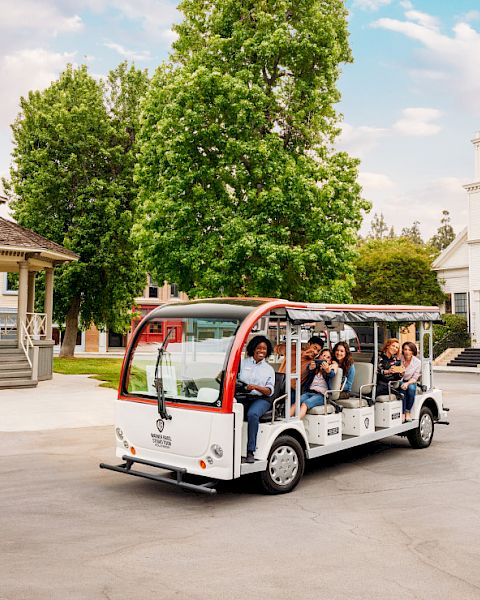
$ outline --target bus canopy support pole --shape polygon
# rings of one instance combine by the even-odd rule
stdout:
[[[296,348],[296,366],[295,372],[296,387],[295,385],[296,393],[295,416],[299,419],[300,411],[301,382],[301,340],[301,325],[298,325],[296,332],[297,341]]]
[[[285,419],[287,422],[290,418],[291,402],[291,345],[292,340],[291,331],[291,324],[287,321],[286,334],[286,375],[285,379],[286,389],[285,415]]]
[[[419,331],[419,349],[421,364],[421,376],[423,379],[424,371],[424,334],[425,334],[423,322],[420,322]],[[422,380],[422,384],[424,383]]]
[[[433,381],[433,323],[430,323],[429,336],[429,352],[430,374],[430,389],[434,388]]]
[[[373,380],[374,386],[372,392],[372,399],[374,399],[376,395],[377,372],[378,364],[378,323],[374,321],[373,325],[374,331],[374,352],[373,356],[374,360],[374,369]]]

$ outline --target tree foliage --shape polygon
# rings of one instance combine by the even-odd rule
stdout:
[[[449,211],[443,209],[442,214],[441,223],[438,229],[436,234],[429,240],[429,244],[439,252],[446,248],[455,238],[455,234],[453,228],[451,224]]]
[[[412,226],[403,228],[400,236],[409,239],[416,244],[422,245],[423,243],[419,226],[421,222],[417,221],[414,221]]]
[[[356,233],[368,203],[360,199],[356,161],[331,147],[339,129],[334,104],[340,99],[336,85],[340,63],[351,61],[344,4],[339,0],[266,1],[241,0],[184,0],[180,5],[185,20],[177,27],[178,37],[170,64],[157,69],[145,106],[138,171],[144,216],[137,235],[151,273],[157,280],[175,281],[188,295],[248,295],[293,297],[299,299],[347,299],[351,285]]]
[[[359,247],[359,255],[356,263],[357,271],[355,276],[356,284],[352,293],[355,302],[370,304],[400,304],[433,305],[442,304],[445,296],[437,280],[436,273],[431,270],[431,255],[427,248],[413,242],[407,238],[398,239],[368,240]]]
[[[66,322],[64,354],[73,354],[79,316],[81,327],[88,327],[93,323],[119,331],[127,325],[133,300],[143,286],[145,276],[137,257],[131,236],[134,219],[136,190],[133,180],[134,145],[138,122],[138,106],[147,86],[147,74],[121,64],[109,77],[105,84],[99,83],[89,75],[85,66],[75,69],[71,65],[46,90],[30,92],[27,98],[21,98],[21,112],[12,127],[14,140],[13,161],[7,186],[12,202],[14,216],[19,223],[80,254],[80,261],[56,269],[54,307],[54,317],[60,324]]]
[[[394,232],[393,225],[390,230],[384,218],[383,213],[374,213],[370,226],[370,230],[367,237],[371,239],[382,239],[387,237],[387,231],[389,233],[388,237],[394,237]]]

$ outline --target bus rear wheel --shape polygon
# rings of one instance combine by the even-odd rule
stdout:
[[[411,446],[416,449],[420,449],[428,447],[431,443],[434,431],[434,421],[432,412],[429,408],[424,406],[421,409],[419,417],[419,423],[418,427],[408,432],[407,437]]]
[[[303,474],[305,465],[305,455],[302,447],[296,439],[288,435],[284,435],[277,438],[273,444],[268,458],[267,469],[261,473],[261,483],[265,491],[270,494],[276,494],[287,493],[294,489],[299,482]]]

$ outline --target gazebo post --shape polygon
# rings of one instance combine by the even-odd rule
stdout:
[[[35,281],[36,271],[28,271],[28,292],[27,309],[27,313],[34,313],[35,301]]]
[[[45,268],[45,294],[44,311],[46,314],[46,326],[45,330],[46,340],[52,340],[53,305],[54,271],[53,268]]]
[[[29,275],[28,270],[28,265],[27,261],[21,261],[19,264],[19,279],[18,300],[17,323],[17,337],[18,347],[21,348],[21,341],[23,333],[22,330],[22,324],[26,324],[26,318],[28,298],[28,279]]]

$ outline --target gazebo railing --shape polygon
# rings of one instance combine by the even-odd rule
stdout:
[[[0,340],[3,339],[9,340],[16,339],[17,331],[17,317],[16,313],[8,312],[0,312]]]
[[[26,329],[29,335],[34,339],[43,339],[46,337],[47,315],[44,313],[26,313]]]

